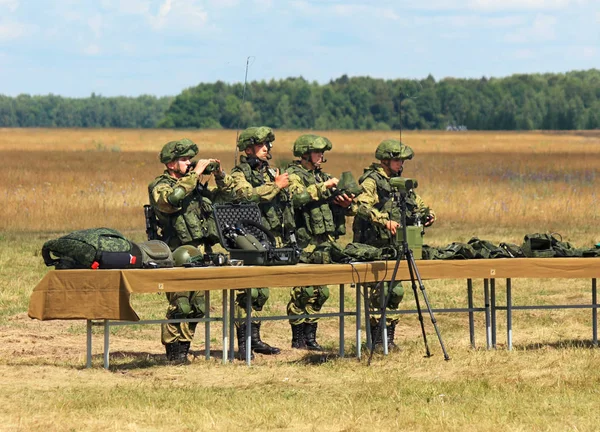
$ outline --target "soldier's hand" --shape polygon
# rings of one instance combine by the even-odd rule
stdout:
[[[324,182],[326,189],[329,189],[338,185],[339,180],[336,178],[333,177],[328,180]]]
[[[282,174],[279,174],[279,170],[277,170],[277,174],[275,178],[275,184],[281,189],[287,188],[289,184],[289,174],[286,172]]]
[[[427,227],[431,226],[435,221],[435,217],[431,214],[426,217],[426,221],[424,222],[424,226]]]
[[[216,162],[218,160],[214,159],[199,159],[193,171],[197,173],[198,175],[202,175],[202,174],[208,165],[212,162]]]
[[[395,235],[398,227],[399,227],[400,224],[398,222],[392,221],[388,221],[385,226],[390,231],[392,235]]]
[[[348,195],[344,193],[335,197],[333,200],[333,203],[342,207],[345,208],[349,207],[352,203],[354,196],[353,194]]]

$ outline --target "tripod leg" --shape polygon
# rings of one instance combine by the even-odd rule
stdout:
[[[429,348],[425,329],[424,324],[424,320],[420,304],[420,302],[417,290],[417,286],[415,277],[416,269],[417,268],[413,269],[412,263],[410,255],[413,252],[406,248],[407,260],[409,263],[408,267],[411,280],[411,283],[414,295],[417,312],[420,323],[424,343],[426,351],[426,357],[431,357],[430,349]]]
[[[427,307],[431,320],[435,330],[442,349],[445,360],[450,360],[449,356],[444,345],[434,314],[431,308],[429,300],[425,290],[425,287],[423,283],[414,259],[414,256],[411,249],[405,248],[409,251],[407,259],[409,260],[409,270],[412,276],[412,269],[418,280],[420,289],[425,303]]]

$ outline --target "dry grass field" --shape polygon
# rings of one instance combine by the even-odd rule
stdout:
[[[147,184],[163,169],[156,156],[165,142],[187,136],[200,144],[200,157],[217,157],[228,170],[233,166],[235,131],[0,129],[0,335],[0,431],[93,431],[298,430],[305,431],[428,430],[594,431],[598,429],[600,354],[591,345],[590,310],[519,311],[514,317],[515,351],[506,352],[503,323],[499,320],[498,350],[484,350],[483,315],[476,315],[478,349],[470,350],[466,315],[437,314],[438,323],[452,360],[444,363],[435,334],[428,328],[432,358],[425,358],[419,326],[414,316],[403,316],[398,336],[404,351],[386,357],[376,356],[371,366],[353,359],[352,320],[348,320],[348,359],[337,358],[337,321],[322,320],[319,336],[328,353],[320,358],[289,349],[289,326],[284,322],[267,322],[263,328],[263,339],[285,349],[281,355],[271,358],[258,355],[253,367],[220,364],[217,351],[210,361],[203,360],[203,334],[198,335],[191,349],[197,355],[189,366],[173,366],[165,363],[157,325],[113,328],[111,370],[103,371],[100,328],[95,329],[94,368],[85,370],[85,324],[81,321],[33,321],[26,314],[30,292],[47,270],[40,256],[42,242],[73,230],[101,226],[119,229],[135,241],[144,239],[143,204],[147,202]],[[474,237],[519,243],[527,232],[557,232],[577,246],[589,248],[600,241],[598,193],[600,165],[600,131],[580,133],[405,132],[402,140],[414,148],[417,157],[405,165],[405,175],[419,180],[418,192],[437,213],[438,222],[426,232],[426,242],[437,246]],[[349,169],[357,177],[372,160],[377,143],[398,133],[324,131],[335,145],[324,168],[335,176]],[[515,304],[584,303],[590,301],[589,281],[519,280],[513,282]],[[426,287],[434,308],[465,306],[465,281],[430,281]],[[167,304],[163,296],[137,296],[132,300],[142,319],[162,318]],[[291,145],[301,131],[276,131],[274,165],[283,165],[291,160]],[[289,293],[284,289],[273,289],[266,312],[284,314]],[[326,311],[334,311],[339,297],[334,288]],[[481,283],[476,282],[476,304],[482,305]],[[407,293],[403,308],[413,307],[412,293]],[[348,308],[353,307],[353,290],[347,289]],[[218,330],[212,346],[218,351]],[[501,294],[505,286],[500,280],[497,289]]]

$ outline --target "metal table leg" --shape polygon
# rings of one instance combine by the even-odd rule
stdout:
[[[507,312],[507,341],[508,351],[512,350],[512,288],[511,279],[506,279],[506,300],[507,304],[506,308]]]
[[[339,336],[340,340],[339,345],[339,355],[342,359],[344,356],[344,329],[345,319],[344,315],[345,309],[345,301],[344,297],[345,295],[344,284],[340,284],[339,288],[340,296],[340,306],[339,310],[340,314],[339,321]]]
[[[491,349],[491,334],[490,311],[490,305],[489,280],[484,278],[484,297],[485,311],[486,333],[486,345],[487,349]]]
[[[222,344],[222,362],[223,364],[227,363],[228,356],[229,340],[228,326],[229,322],[228,305],[227,301],[228,297],[228,290],[222,290]]]
[[[495,350],[497,344],[496,343],[497,339],[496,337],[497,333],[496,320],[496,290],[495,279],[490,279],[490,286],[491,308],[491,328],[492,346]]]
[[[357,359],[361,359],[361,286],[358,282],[356,285],[356,351]]]
[[[205,322],[205,356],[206,360],[210,360],[210,339],[211,335],[210,334],[210,320]],[[205,318],[210,319],[210,291],[206,290],[205,293]]]
[[[475,335],[474,323],[473,300],[473,287],[471,279],[467,279],[467,295],[468,305],[469,313],[468,311],[469,320],[469,324],[470,340],[471,346],[474,350],[476,348]]]
[[[109,320],[104,320],[104,351],[103,349],[104,368],[108,370],[109,368],[109,362],[110,340],[110,331]]]
[[[86,361],[86,368],[91,368],[92,364],[92,320],[87,320],[86,323],[86,356],[87,354]]]

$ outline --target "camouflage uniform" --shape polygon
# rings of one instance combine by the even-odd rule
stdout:
[[[364,192],[356,199],[358,210],[353,225],[354,236],[352,241],[380,247],[388,246],[393,241],[391,232],[386,228],[386,223],[390,221],[401,223],[401,215],[399,207],[392,199],[392,190],[389,177],[380,163],[374,163],[364,171],[359,180]],[[435,218],[435,213],[427,207],[420,196],[411,190],[406,198],[407,210],[407,225],[415,225],[428,216]],[[396,140],[386,140],[379,145],[375,157],[381,160],[388,159],[396,159],[407,160],[412,159],[414,153],[412,149]],[[385,282],[381,284],[365,284],[369,290],[371,330],[377,328],[380,318],[381,287],[385,298],[388,294],[389,283]],[[397,310],[403,298],[404,290],[400,281],[394,283],[389,301],[385,307],[389,310]],[[394,334],[396,325],[399,320],[396,316],[385,315],[390,345],[394,346]],[[396,150],[388,154],[381,150],[389,149]]]
[[[262,215],[262,225],[269,229],[276,241],[276,248],[284,245],[288,230],[293,230],[293,213],[287,202],[287,192],[279,188],[275,182],[275,174],[269,166],[268,162],[242,153],[240,157],[240,162],[231,172],[233,183],[234,202],[246,202],[257,203]],[[270,148],[271,144],[275,139],[273,132],[269,127],[249,127],[241,133],[238,140],[238,149],[243,152],[247,148],[257,144],[265,144]],[[280,350],[265,343],[261,340],[260,333],[261,321],[252,321],[252,351],[267,354],[278,354]],[[255,316],[259,316],[270,294],[268,288],[256,288],[251,290],[251,303]],[[246,290],[238,290],[235,301],[236,307],[236,318],[246,319]],[[245,359],[245,325],[235,322],[238,337],[239,357]]]
[[[345,233],[345,217],[352,212],[351,208],[346,209],[334,204],[332,190],[326,188],[325,183],[333,177],[319,169],[308,170],[300,160],[292,162],[287,170],[290,182],[289,189],[293,197],[296,232],[299,246],[307,252],[311,252],[317,246],[325,242],[332,242]],[[319,313],[322,307],[329,297],[329,288],[325,285],[320,286],[299,286],[292,288],[287,309],[292,331],[292,348],[307,348],[313,350],[323,350],[316,340],[318,318],[293,318],[298,315],[311,315]],[[323,152],[332,149],[332,144],[327,138],[314,135],[301,135],[294,144],[294,156],[301,157],[313,151]]]
[[[182,245],[191,245],[197,247],[202,253],[211,251],[211,246],[219,241],[216,224],[213,218],[211,197],[216,193],[200,183],[201,176],[192,171],[179,178],[173,177],[166,169],[163,174],[154,179],[148,186],[149,197],[159,221],[162,239],[173,250]],[[168,357],[173,360],[182,360],[187,354],[197,323],[185,323],[163,324],[161,330],[161,339],[166,348]],[[167,319],[188,318],[203,318],[205,311],[204,291],[166,293],[169,304],[166,315]],[[187,139],[167,143],[161,152],[161,163],[168,163],[182,157],[194,157],[198,151],[197,145]],[[218,188],[227,191],[232,186],[232,178],[226,174],[222,177],[215,177]]]

